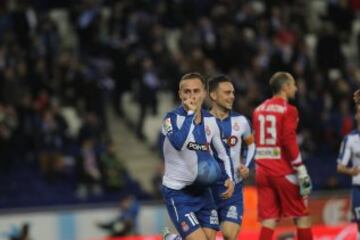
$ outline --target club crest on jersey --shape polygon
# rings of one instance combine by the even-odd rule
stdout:
[[[238,141],[238,138],[235,136],[229,136],[228,138],[224,139],[224,141],[228,146],[232,147],[236,145]]]
[[[211,131],[208,125],[207,127],[206,125],[205,129],[206,135],[210,136],[211,135]]]
[[[189,142],[187,145],[187,147],[189,150],[198,151],[209,151],[209,145],[208,143],[204,144],[201,144],[193,142]]]
[[[164,120],[163,127],[166,133],[169,133],[173,131],[173,129],[172,125],[171,120],[170,118],[167,118]]]
[[[237,122],[235,123],[234,123],[232,127],[234,131],[239,131],[240,130],[240,126]]]

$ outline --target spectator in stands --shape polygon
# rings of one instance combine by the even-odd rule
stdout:
[[[116,218],[104,223],[97,223],[98,227],[108,231],[110,236],[113,237],[126,236],[137,233],[137,219],[140,207],[139,203],[135,197],[129,194],[119,201],[119,214]]]
[[[336,31],[333,26],[334,25],[324,24],[322,31],[319,35],[318,42],[316,46],[316,60],[319,70],[326,74],[330,69],[335,68],[343,68],[345,63],[344,58],[345,58],[341,50],[341,43],[338,35]],[[329,53],[328,49],[332,49],[331,54]]]
[[[157,199],[161,200],[162,198],[161,190],[162,182],[162,178],[164,174],[164,167],[165,167],[163,162],[160,162],[156,167],[155,172],[152,178],[152,182],[153,192],[154,198]]]
[[[31,240],[32,238],[30,236],[30,224],[28,223],[23,223],[21,227],[15,228],[14,227],[13,232],[10,233],[9,240]]]
[[[140,111],[138,117],[136,131],[138,138],[144,140],[145,136],[143,132],[143,128],[146,116],[149,110],[152,115],[157,115],[158,102],[158,98],[157,94],[160,87],[160,81],[158,73],[153,61],[151,58],[145,58],[142,62],[142,71],[140,75],[138,94],[138,100]]]
[[[125,182],[125,176],[127,171],[126,170],[121,159],[117,156],[115,151],[115,147],[113,143],[109,143],[106,147],[106,152],[102,153],[100,158],[103,169],[104,175],[104,184],[106,189],[112,191],[116,191],[123,190],[123,189]]]
[[[96,149],[96,142],[94,138],[90,137],[87,137],[82,140],[81,144],[80,155],[77,161],[78,168],[79,180],[77,190],[77,197],[81,199],[85,199],[91,196],[99,196],[103,194],[102,183],[103,177],[100,164],[101,164],[99,155]]]
[[[102,129],[97,115],[93,112],[87,112],[89,113],[85,113],[83,117],[84,117],[82,125],[79,131],[79,135],[78,137],[80,144],[84,139],[88,138],[92,138],[98,140],[96,141],[100,141],[104,138]]]
[[[63,156],[64,144],[64,134],[66,130],[66,123],[64,119],[58,114],[55,115],[49,108],[42,113],[42,116],[38,131],[39,137],[39,154],[40,168],[45,177],[50,181],[56,179],[56,175],[62,172],[64,168]]]
[[[5,104],[0,102],[0,159],[1,157],[0,166],[0,172],[6,173],[9,169],[12,163],[12,156],[14,151],[16,151],[14,147],[15,133],[16,129],[18,126],[18,118],[17,113],[14,107],[9,104]]]

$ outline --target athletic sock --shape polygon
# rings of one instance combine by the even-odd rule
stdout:
[[[261,229],[260,233],[260,237],[259,240],[271,240],[273,235],[274,231],[273,229],[269,228],[263,226]]]
[[[313,237],[312,233],[311,228],[297,228],[297,236],[299,240],[312,240],[313,238]]]

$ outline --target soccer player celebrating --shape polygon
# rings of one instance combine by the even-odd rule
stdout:
[[[358,232],[360,232],[360,103],[356,107],[356,113],[355,118],[357,125],[357,129],[352,132],[346,136],[342,142],[338,159],[338,163],[337,170],[338,172],[352,176],[352,205],[353,221],[357,222],[358,228]],[[351,162],[352,167],[348,167],[349,162]],[[358,239],[360,239],[360,235],[359,233]]]
[[[205,82],[203,76],[197,73],[189,73],[182,77],[179,84],[179,94],[182,104],[179,108],[167,113],[163,121],[162,132],[164,139],[162,149],[165,162],[165,172],[163,178],[162,194],[170,217],[181,237],[177,237],[172,234],[165,233],[164,239],[213,240],[216,236],[216,232],[219,228],[218,216],[214,202],[210,191],[209,186],[219,179],[221,172],[218,162],[213,156],[212,149],[216,152],[218,158],[222,160],[228,177],[224,184],[226,189],[222,196],[226,199],[232,196],[234,189],[234,185],[232,177],[230,160],[220,137],[220,132],[215,119],[211,114],[201,109],[206,95]]]
[[[296,138],[296,131],[299,119],[297,108],[289,104],[288,100],[294,98],[297,90],[296,84],[292,74],[285,72],[277,72],[271,78],[269,84],[273,93],[273,97],[265,101],[259,106],[255,110],[253,114],[253,126],[257,150],[255,158],[256,166],[256,182],[258,193],[258,212],[262,227],[260,234],[260,240],[266,240],[271,239],[278,220],[282,217],[292,217],[297,227],[297,236],[299,240],[307,240],[312,239],[311,225],[306,204],[306,197],[311,193],[311,182],[305,166],[303,163]]]
[[[247,177],[249,173],[248,167],[255,154],[255,146],[251,128],[247,119],[239,113],[232,111],[233,104],[235,99],[234,92],[234,86],[230,79],[223,75],[212,78],[209,82],[209,91],[211,102],[211,113],[216,117],[220,130],[222,139],[226,147],[231,159],[231,164],[232,176],[235,180],[235,190],[233,196],[227,200],[222,197],[222,193],[226,190],[224,187],[224,182],[227,178],[226,172],[224,166],[219,162],[224,176],[215,184],[211,187],[216,204],[223,234],[225,240],[237,240],[242,221],[243,211],[243,196],[242,187],[243,189],[242,179]],[[244,141],[247,145],[247,149],[245,162],[241,164],[241,147]]]

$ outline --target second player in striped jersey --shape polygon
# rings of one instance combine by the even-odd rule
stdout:
[[[255,154],[255,147],[254,140],[249,122],[244,116],[236,112],[232,111],[233,105],[235,99],[233,82],[226,76],[220,75],[213,78],[209,81],[209,93],[211,101],[211,112],[217,119],[217,123],[220,129],[221,137],[229,155],[231,160],[231,172],[235,181],[235,190],[233,196],[228,199],[223,199],[222,194],[226,189],[224,185],[227,175],[222,161],[219,161],[224,176],[215,184],[212,187],[213,196],[216,204],[223,234],[225,240],[237,240],[242,221],[243,211],[243,195],[242,191],[243,185],[242,180],[249,175],[249,165]],[[247,146],[246,156],[242,162],[241,151],[244,141]]]

